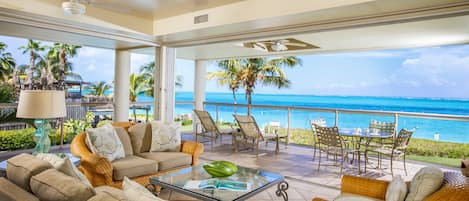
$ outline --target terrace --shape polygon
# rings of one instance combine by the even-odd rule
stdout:
[[[246,167],[282,174],[290,184],[289,195],[290,200],[310,200],[315,197],[332,199],[340,193],[340,179],[337,168],[322,168],[317,172],[317,161],[312,160],[313,150],[307,140],[294,138],[308,138],[309,127],[299,128],[291,124],[292,119],[309,119],[313,117],[325,117],[329,126],[350,127],[343,119],[366,114],[381,119],[394,122],[398,128],[415,128],[417,122],[424,122],[430,119],[440,121],[438,125],[444,125],[447,120],[462,125],[461,137],[466,134],[469,118],[468,114],[460,115],[428,114],[390,111],[370,111],[329,108],[319,108],[261,105],[237,105],[235,110],[232,104],[207,102],[205,95],[207,67],[210,61],[227,59],[348,52],[460,44],[469,43],[469,35],[466,29],[469,19],[469,1],[432,0],[415,2],[403,0],[391,1],[377,0],[323,1],[314,2],[299,0],[295,2],[277,0],[273,1],[249,0],[245,1],[229,0],[207,1],[203,3],[188,0],[175,3],[168,1],[86,1],[87,10],[85,15],[63,16],[60,0],[29,0],[13,2],[0,0],[0,34],[4,35],[102,48],[115,50],[114,102],[67,103],[67,119],[84,119],[87,112],[103,105],[111,106],[113,122],[126,122],[133,117],[128,113],[134,106],[129,100],[129,82],[131,53],[153,55],[157,67],[154,74],[154,102],[136,104],[145,107],[151,105],[154,120],[173,121],[176,116],[176,107],[184,105],[193,109],[209,111],[217,122],[233,122],[228,116],[234,113],[245,114],[247,107],[252,107],[254,116],[264,125],[270,121],[269,115],[280,115],[283,132],[288,133],[293,142],[286,150],[282,144],[279,155],[274,154],[274,142],[260,148],[267,153],[257,158],[249,151],[232,152],[231,139],[226,138],[211,151],[209,143],[205,143],[205,151],[200,157],[202,163],[220,160],[227,160]],[[179,103],[175,101],[176,57],[194,61],[194,93],[193,102]],[[347,165],[343,173],[388,181],[393,178],[389,173],[389,161],[384,159],[385,171],[370,169],[365,173],[360,174],[355,163]],[[410,161],[408,165],[408,175],[403,178],[408,182],[422,167],[435,166],[447,171],[460,171],[456,168],[420,162]],[[255,196],[252,200],[276,200],[275,186]],[[162,198],[171,200],[192,199],[178,194],[173,194],[166,190],[161,193]],[[17,104],[1,104],[0,115],[15,109]],[[183,140],[194,141],[194,127],[183,135]],[[402,169],[402,162],[397,161],[395,174],[405,175]],[[69,145],[62,148],[57,148],[56,152],[70,152]],[[294,48],[284,44],[293,42],[302,44]],[[299,111],[312,113],[307,117],[299,115]],[[5,152],[3,158],[18,152]],[[367,127],[368,122],[353,127]]]

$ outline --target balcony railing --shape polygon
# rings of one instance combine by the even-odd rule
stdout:
[[[340,109],[330,108],[318,108],[294,106],[258,105],[237,104],[213,102],[204,102],[205,110],[209,111],[217,122],[233,122],[232,113],[247,114],[247,108],[250,107],[251,112],[260,126],[265,125],[272,121],[280,122],[290,135],[293,128],[310,129],[308,121],[312,119],[322,118],[326,120],[328,126],[363,128],[369,126],[370,119],[392,122],[396,123],[396,129],[404,128],[411,129],[416,129],[417,137],[422,138],[451,141],[469,143],[469,116],[465,115],[435,114],[411,112],[389,111],[365,110]]]

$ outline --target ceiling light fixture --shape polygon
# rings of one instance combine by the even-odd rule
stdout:
[[[275,43],[271,45],[272,50],[277,51],[284,51],[289,49],[284,45],[284,44],[279,41],[275,42]]]
[[[68,15],[81,15],[85,13],[86,11],[86,7],[85,5],[78,2],[78,0],[71,0],[68,2],[63,2],[62,4],[62,8],[65,14]]]

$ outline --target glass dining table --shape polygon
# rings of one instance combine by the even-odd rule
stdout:
[[[371,141],[374,140],[381,142],[383,141],[381,140],[393,138],[393,134],[392,133],[384,132],[377,130],[373,129],[371,130],[367,128],[339,128],[339,135],[344,138],[348,138],[352,140],[348,141],[350,142],[351,148],[354,152],[358,153],[357,159],[358,167],[358,171],[360,175],[361,173],[361,155],[362,147],[364,144],[366,150],[370,144]],[[365,157],[365,165],[367,165],[368,161],[367,157],[366,159]],[[353,159],[351,162],[353,163]]]

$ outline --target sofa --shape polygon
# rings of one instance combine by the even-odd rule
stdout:
[[[71,143],[70,148],[72,154],[81,159],[79,169],[88,179],[94,187],[106,185],[121,188],[123,176],[126,176],[144,186],[149,183],[149,178],[153,176],[159,175],[185,167],[197,164],[199,155],[203,153],[204,148],[203,144],[195,142],[181,142],[180,151],[166,152],[150,152],[152,132],[150,123],[137,124],[129,122],[118,122],[113,124],[116,131],[120,135],[128,135],[130,138],[130,147],[124,146],[124,149],[130,149],[124,158],[111,162],[107,159],[92,153],[85,142],[86,136],[85,132],[78,134]]]
[[[55,168],[47,161],[38,158],[29,154],[21,154],[11,158],[7,162],[7,169],[6,173],[7,177],[0,177],[0,201],[47,201],[51,200],[56,201],[65,201],[69,200],[82,201],[123,201],[128,199],[122,190],[107,186],[102,186],[94,188],[85,184],[77,178],[68,175]]]
[[[377,180],[366,178],[348,175],[344,175],[341,182],[341,194],[351,194],[368,198],[368,200],[385,200],[386,191],[390,182],[389,181]],[[424,199],[423,201],[456,201],[469,200],[469,178],[464,176],[459,172],[444,172],[443,181],[440,188],[436,191]],[[313,198],[312,201],[326,201],[325,199],[317,198]]]

